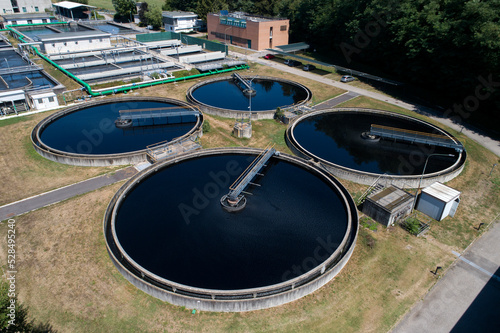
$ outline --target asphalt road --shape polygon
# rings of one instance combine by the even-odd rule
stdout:
[[[0,221],[19,215],[62,201],[78,195],[80,195],[117,182],[128,178],[134,175],[138,171],[133,167],[128,167],[113,173],[104,175],[93,178],[77,183],[44,193],[12,203],[0,207]]]
[[[462,255],[458,256],[456,261],[452,266],[424,298],[423,300],[416,304],[391,332],[395,333],[448,332],[500,332],[500,309],[499,305],[500,295],[500,226],[498,219],[486,233],[468,248]]]

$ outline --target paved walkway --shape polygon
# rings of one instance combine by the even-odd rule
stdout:
[[[359,96],[359,94],[351,91],[349,91],[336,97],[321,103],[314,106],[314,110],[317,110],[328,109],[336,106],[347,101]]]
[[[459,256],[456,261],[441,280],[435,285],[422,301],[416,304],[397,326],[393,329],[392,333],[451,332],[498,332],[500,325],[500,311],[498,305],[500,297],[500,224],[497,220],[484,235],[480,238],[461,255],[454,253]]]
[[[128,178],[134,175],[138,170],[134,167],[128,167],[113,173],[100,176],[44,193],[9,204],[0,207],[0,221],[19,215],[68,199],[72,197],[86,193]]]
[[[447,118],[443,118],[438,113],[431,109],[417,104],[408,103],[386,95],[350,85],[350,84],[332,80],[313,73],[307,72],[300,69],[287,66],[272,60],[266,60],[261,57],[269,51],[262,51],[249,55],[245,55],[234,52],[229,52],[233,56],[244,59],[294,74],[319,82],[336,87],[365,96],[389,103],[427,116],[457,131],[461,131],[468,137],[472,139],[491,151],[498,156],[500,156],[500,142],[492,139],[479,131],[467,125],[462,128],[462,124],[458,124]]]

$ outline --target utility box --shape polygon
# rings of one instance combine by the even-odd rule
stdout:
[[[449,216],[453,217],[458,207],[460,200],[460,192],[439,182],[436,182],[423,189],[419,197],[416,209],[421,212],[438,221],[440,221]]]
[[[386,226],[387,227],[403,219],[411,213],[414,197],[414,196],[395,186],[392,185],[382,189],[369,195],[363,204],[362,212],[376,221]]]
[[[251,138],[252,136],[252,126],[250,122],[236,122],[233,129],[233,133],[236,137],[241,138]]]

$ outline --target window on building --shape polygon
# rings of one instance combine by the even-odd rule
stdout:
[[[78,43],[78,41],[75,41],[76,46]]]
[[[94,41],[91,39],[89,39],[89,43],[92,43]]]
[[[273,27],[270,27],[270,37],[274,36],[273,35]]]
[[[27,11],[26,7],[22,7],[23,12],[26,13]]]
[[[47,23],[47,19],[42,19],[42,23]]]
[[[43,99],[41,98],[39,98],[38,101],[39,104],[43,104]]]
[[[67,46],[67,42],[64,42],[64,46]]]
[[[54,98],[55,97],[51,96],[49,97],[48,98],[49,103],[50,102],[54,102]]]
[[[27,20],[28,25],[29,24],[32,24],[34,22],[31,20]]]
[[[6,9],[4,7],[3,12],[4,13],[6,13]]]
[[[17,23],[17,21],[13,20],[12,23],[12,25],[16,25]]]
[[[52,43],[52,47],[55,47],[55,43]]]
[[[35,8],[34,6],[35,12],[39,12],[39,7],[35,6]]]
[[[286,31],[287,30],[287,26],[286,25],[282,25],[281,27],[280,25],[280,31]]]

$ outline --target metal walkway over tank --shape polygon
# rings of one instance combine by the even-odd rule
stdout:
[[[234,73],[233,72],[232,77],[237,86],[241,89],[244,94],[247,95],[253,96],[257,93],[256,92],[253,88],[252,89],[251,82],[245,79],[240,75],[238,73]]]
[[[153,118],[163,118],[174,117],[191,116],[200,117],[200,112],[189,107],[176,107],[171,107],[151,108],[143,109],[121,110],[119,112],[120,116],[119,119],[122,120],[150,119]]]
[[[412,143],[419,143],[429,145],[439,146],[443,147],[452,148],[459,152],[463,152],[464,148],[461,143],[458,143],[452,139],[444,135],[422,132],[403,129],[385,126],[380,125],[372,124],[370,130],[370,134],[373,135],[379,136],[382,138],[387,138],[404,141]]]
[[[228,199],[234,201],[238,201],[238,198],[243,191],[264,166],[273,155],[276,154],[276,150],[271,146],[270,148],[269,146],[259,155],[258,155],[229,188]]]

